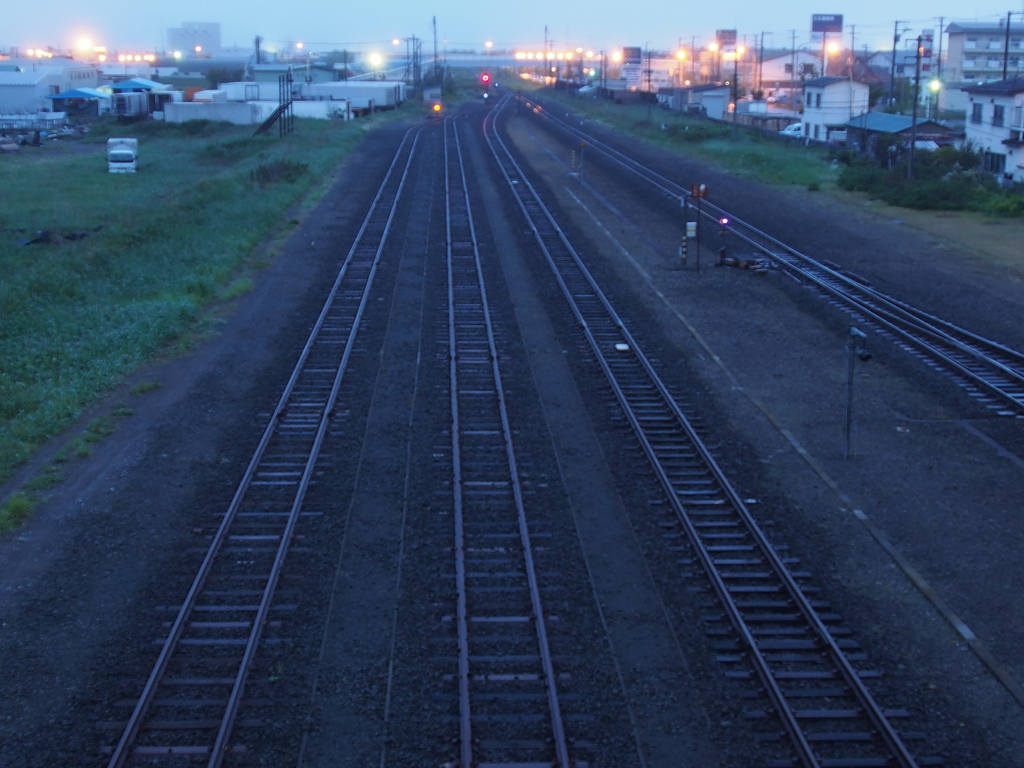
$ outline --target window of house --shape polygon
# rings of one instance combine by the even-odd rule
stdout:
[[[995,50],[1002,49],[1004,46],[1003,40],[997,37],[992,37],[994,38],[989,38],[988,48],[991,50]]]
[[[818,140],[819,136],[820,126],[817,124],[815,124],[814,129],[814,138]]]
[[[1019,50],[1021,47],[1021,38],[1011,38],[1010,43],[1010,48],[1014,50]]]
[[[982,122],[983,112],[983,105],[979,103],[972,104],[971,122],[975,124],[979,124]]]
[[[965,41],[964,48],[967,49],[973,49],[977,47],[978,39],[975,35],[975,37],[967,37]]]
[[[802,67],[801,72],[805,75],[814,75],[814,63],[804,63],[800,66]]]
[[[991,173],[1005,173],[1006,155],[998,154],[989,152],[985,152],[983,159],[983,166],[985,170]]]
[[[793,66],[792,63],[786,63],[784,66],[784,72],[788,74],[792,74],[793,70]]]
[[[819,108],[821,107],[822,99],[822,95],[820,92],[816,94],[816,107]]]
[[[1005,107],[1002,105],[995,105],[993,111],[992,126],[1001,127],[1004,125],[1005,111]]]

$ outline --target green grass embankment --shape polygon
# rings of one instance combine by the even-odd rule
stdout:
[[[406,114],[402,110],[344,124],[299,120],[293,135],[252,137],[252,128],[200,122],[172,125],[150,122],[127,127],[101,122],[73,152],[49,148],[1,158],[5,182],[0,188],[0,483],[31,455],[34,449],[72,424],[86,407],[159,352],[188,339],[209,304],[244,293],[251,284],[237,274],[256,246],[282,224],[282,215],[319,184],[324,185],[337,165],[374,124]],[[140,168],[137,174],[107,174],[104,143],[109,136],[137,136],[140,148]],[[24,499],[16,496],[9,516],[0,510],[0,530],[25,516]],[[50,231],[53,242],[18,245],[39,230]],[[65,239],[76,233],[87,233],[80,239]]]
[[[795,185],[814,190],[834,185],[838,170],[829,159],[827,149],[818,147],[805,147],[739,128],[734,139],[731,126],[652,105],[615,104],[606,100],[574,96],[545,89],[537,92],[542,99],[562,103],[579,115],[600,122],[608,127],[658,146],[691,156],[735,175],[774,185]]]

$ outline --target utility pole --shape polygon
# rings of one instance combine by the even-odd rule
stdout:
[[[856,58],[855,47],[855,31],[856,25],[851,25],[851,43],[850,56],[848,57],[849,73],[849,119],[852,120],[854,116],[853,112],[854,90],[853,86],[854,80],[854,71]]]
[[[765,32],[762,30],[760,37],[760,45],[758,54],[757,73],[757,91],[763,94],[763,69],[764,47],[764,38]]]
[[[1012,15],[1024,15],[1024,11],[1008,11],[1007,15],[1005,36],[1003,68],[1002,73],[1002,79],[1006,80],[1008,76],[1008,63],[1009,51],[1010,35],[1011,19]]]
[[[791,66],[790,97],[790,102],[789,106],[791,110],[795,110],[795,93],[796,71],[797,60],[796,57],[796,30],[790,30],[791,36],[792,59]]]
[[[920,34],[917,39],[916,64],[916,70],[914,88],[914,98],[909,160],[908,167],[908,178],[913,179],[913,170],[915,155],[917,131],[917,119],[920,84],[920,74],[922,43],[922,37]]]
[[[937,79],[942,80],[943,44],[944,16],[938,17],[939,21],[939,41],[937,65]]]
[[[261,47],[262,37],[258,35],[254,39],[255,47],[255,64],[261,64]]]
[[[890,84],[888,100],[890,108],[893,104],[894,92],[896,64],[897,45],[900,38],[899,29],[899,25],[904,22],[897,20],[894,24],[894,30],[892,54]]]
[[[435,78],[437,77],[439,69],[438,60],[438,48],[437,33],[436,16],[432,16],[433,42],[433,46],[434,50],[433,55],[434,66],[433,66]]]

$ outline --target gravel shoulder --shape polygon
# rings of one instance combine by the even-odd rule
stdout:
[[[667,367],[678,372],[677,384],[710,407],[729,466],[743,492],[759,499],[759,515],[770,518],[785,541],[803,557],[886,675],[875,693],[884,701],[911,709],[914,726],[928,733],[926,754],[938,754],[957,765],[1021,765],[1024,713],[854,517],[851,506],[865,511],[1018,680],[1023,680],[1020,615],[1022,530],[1015,512],[1019,504],[1021,420],[1001,419],[978,407],[942,376],[878,338],[870,341],[875,358],[858,369],[858,455],[852,462],[841,459],[846,316],[829,303],[777,273],[762,278],[739,270],[710,268],[711,251],[704,253],[703,271],[681,270],[675,255],[681,235],[679,219],[623,177],[589,163],[585,189],[569,173],[569,147],[546,132],[537,120],[512,120],[510,132],[536,172],[544,179],[567,221],[613,295]],[[886,291],[1019,348],[1024,345],[1016,318],[1023,298],[1015,268],[964,252],[957,246],[869,216],[844,218],[811,195],[776,190],[716,173],[687,160],[596,129],[596,133],[684,183],[700,180],[711,184],[713,201],[802,250],[841,263]],[[834,489],[800,457],[797,444],[834,480]]]

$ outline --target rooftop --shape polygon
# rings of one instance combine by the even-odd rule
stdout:
[[[912,129],[914,119],[910,116],[879,112],[869,112],[852,119],[845,124],[849,127],[884,133],[899,133]],[[936,128],[945,129],[945,127],[933,120],[924,120],[918,119],[917,124],[919,130],[924,126],[932,126]]]
[[[849,78],[838,76],[825,76],[808,80],[803,83],[803,86],[808,87],[827,87],[827,86],[842,82],[849,82]]]
[[[974,93],[998,95],[1012,95],[1024,92],[1024,77],[1015,77],[1007,79],[975,85],[966,85],[961,88],[970,93]]]

